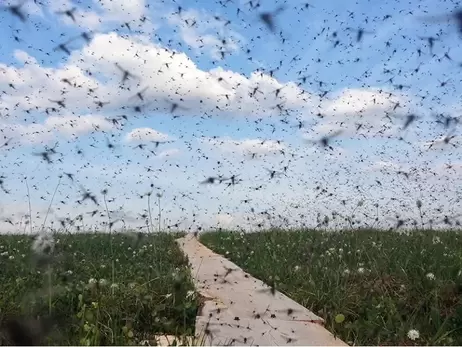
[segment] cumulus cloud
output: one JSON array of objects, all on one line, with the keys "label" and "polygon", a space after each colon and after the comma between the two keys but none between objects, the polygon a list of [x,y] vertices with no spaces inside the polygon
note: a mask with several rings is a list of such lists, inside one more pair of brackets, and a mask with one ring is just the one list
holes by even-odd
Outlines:
[{"label": "cumulus cloud", "polygon": [[[48,1],[43,1],[42,6],[46,6],[49,10],[51,12],[59,15],[59,20],[65,24],[69,26],[77,26],[83,29],[88,29],[93,30],[98,29],[101,25],[104,18],[94,11],[85,9],[77,5],[69,0],[50,0]],[[65,11],[71,11],[73,18],[65,13]]]},{"label": "cumulus cloud", "polygon": [[94,0],[94,3],[101,6],[105,12],[105,16],[109,17],[108,20],[115,20],[124,22],[128,22],[134,20],[138,20],[145,14],[146,8],[145,0],[133,0],[129,1],[121,0]]},{"label": "cumulus cloud", "polygon": [[46,128],[55,130],[56,131],[67,136],[77,136],[89,133],[95,131],[106,131],[111,130],[115,127],[107,120],[101,116],[96,115],[76,116],[73,115],[69,116],[51,116],[46,119],[44,124]]},{"label": "cumulus cloud", "polygon": [[[167,113],[171,111],[173,103],[179,104],[174,113],[201,115],[253,116],[268,117],[292,110],[303,109],[307,104],[306,93],[302,97],[300,88],[294,83],[290,82],[284,84],[269,76],[256,72],[247,77],[238,73],[218,67],[207,71],[201,70],[183,53],[168,50],[158,45],[137,37],[125,38],[113,32],[106,34],[96,34],[91,43],[80,50],[73,51],[71,57],[60,67],[44,67],[33,57],[22,51],[15,51],[15,56],[24,66],[0,64],[0,88],[8,92],[3,95],[0,110],[10,115],[10,119],[22,119],[24,112],[28,112],[31,120],[35,117],[50,116],[64,111],[69,114],[77,115],[94,114],[112,115],[116,112],[131,112],[131,116],[139,116],[134,110],[135,106],[142,104],[144,113],[151,112]],[[120,88],[122,73],[116,66],[115,62],[134,75],[126,84],[131,88]],[[144,94],[144,103],[136,96],[136,92],[145,86],[149,87]]]},{"label": "cumulus cloud", "polygon": [[125,141],[130,142],[145,142],[149,141],[153,142],[160,141],[167,141],[170,137],[166,134],[164,134],[155,130],[151,128],[136,128],[131,131],[126,135],[125,140]]},{"label": "cumulus cloud", "polygon": [[346,88],[335,93],[322,102],[319,108],[319,112],[322,116],[322,120],[312,129],[313,133],[326,135],[331,132],[337,130],[342,130],[343,134],[356,135],[364,137],[389,136],[395,134],[399,127],[391,122],[398,119],[395,115],[401,115],[409,111],[413,106],[413,101],[404,95],[380,89],[368,88],[370,89],[356,89]]},{"label": "cumulus cloud", "polygon": [[[34,58],[18,52],[16,57],[22,61],[28,59],[28,64],[20,68],[0,64],[3,73],[0,77],[0,85],[9,91],[9,95],[4,97],[4,102],[11,107],[22,100],[19,106],[25,107],[49,107],[54,104],[48,99],[58,100],[64,88],[67,92],[65,98],[69,107],[78,110],[84,107],[96,109],[94,99],[100,97],[110,102],[113,108],[126,105],[130,97],[134,96],[134,92],[120,89],[119,84],[122,73],[115,65],[116,62],[134,75],[142,77],[134,81],[150,87],[146,92],[145,98],[154,104],[149,109],[159,109],[170,110],[171,106],[164,99],[169,99],[179,102],[182,97],[186,108],[192,109],[192,113],[201,110],[222,113],[255,114],[264,115],[280,113],[275,105],[284,104],[285,108],[298,108],[304,105],[305,100],[299,96],[301,89],[291,82],[282,84],[272,77],[256,72],[247,77],[235,72],[218,68],[207,71],[200,70],[185,54],[168,50],[156,44],[143,42],[134,37],[130,38],[123,38],[114,33],[96,35],[90,44],[80,51],[74,51],[69,61],[61,68],[47,68],[40,66]],[[94,95],[88,95],[88,88],[99,89]],[[71,86],[62,79],[72,79]],[[14,84],[15,89],[8,88],[9,83]],[[281,89],[277,98],[275,91]],[[24,101],[26,94],[28,98]]]},{"label": "cumulus cloud", "polygon": [[209,145],[223,152],[230,153],[246,155],[258,154],[262,155],[267,154],[277,154],[287,149],[286,145],[280,141],[268,140],[256,139],[252,139],[234,140],[228,137],[224,138],[204,138],[200,139],[201,142]]},{"label": "cumulus cloud", "polygon": [[114,129],[114,125],[101,116],[95,115],[76,116],[72,115],[65,115],[63,116],[51,116],[45,119],[44,123],[32,124],[27,124],[0,122],[0,127],[3,131],[4,136],[13,138],[18,140],[24,144],[30,144],[47,143],[55,139],[57,135],[61,135],[65,137],[75,137],[87,134],[92,132],[107,131]]},{"label": "cumulus cloud", "polygon": [[400,165],[396,163],[390,161],[386,161],[381,160],[374,162],[370,167],[369,165],[369,170],[376,170],[380,171],[383,170],[392,171],[396,171],[400,169]]},{"label": "cumulus cloud", "polygon": [[159,153],[157,157],[160,158],[168,158],[172,157],[177,156],[181,153],[179,149],[175,148],[171,149],[165,150]]},{"label": "cumulus cloud", "polygon": [[182,40],[192,48],[196,53],[203,52],[207,52],[213,59],[220,60],[239,50],[239,45],[245,44],[245,38],[233,30],[228,27],[232,24],[211,15],[204,10],[200,11],[195,9],[189,9],[182,12],[181,18],[178,14],[171,14],[167,19],[168,23],[179,27],[179,34]]}]

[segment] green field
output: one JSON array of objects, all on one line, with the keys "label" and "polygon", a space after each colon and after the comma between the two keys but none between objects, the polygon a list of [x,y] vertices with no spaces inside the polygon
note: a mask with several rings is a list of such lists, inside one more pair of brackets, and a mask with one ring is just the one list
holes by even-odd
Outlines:
[{"label": "green field", "polygon": [[[253,275],[269,284],[275,283],[276,288],[325,319],[327,329],[349,344],[362,345],[462,345],[462,234],[456,232],[416,231],[409,233],[364,230],[333,233],[312,230],[294,231],[273,230],[259,233],[213,232],[202,234],[201,241],[215,251],[222,254]],[[152,340],[157,333],[179,336],[194,335],[194,323],[199,301],[192,284],[187,260],[173,240],[182,235],[170,233],[144,234],[85,234],[55,234],[51,246],[47,241],[38,244],[28,235],[0,235],[0,323],[13,315],[53,317],[59,326],[44,343],[58,345],[139,345],[142,340]],[[418,337],[407,334],[413,330],[418,331]]]},{"label": "green field", "polygon": [[136,344],[145,339],[152,340],[153,334],[160,333],[181,336],[193,334],[198,301],[191,280],[187,261],[173,240],[180,235],[163,233],[147,235],[133,233],[127,234],[80,234],[53,234],[54,245],[48,241],[33,245],[32,237],[17,235],[0,235],[0,324],[9,317],[17,315],[52,317],[59,327],[43,343],[58,345],[119,345]]},{"label": "green field", "polygon": [[[335,233],[310,230],[302,231],[275,231],[253,233],[217,232],[203,234],[200,241],[216,252],[222,254],[253,275],[267,283],[274,283],[276,288],[325,319],[325,327],[350,345],[462,345],[462,234],[457,232],[415,231],[409,234],[393,232],[364,230]],[[418,337],[412,334],[412,330],[419,331]]]}]

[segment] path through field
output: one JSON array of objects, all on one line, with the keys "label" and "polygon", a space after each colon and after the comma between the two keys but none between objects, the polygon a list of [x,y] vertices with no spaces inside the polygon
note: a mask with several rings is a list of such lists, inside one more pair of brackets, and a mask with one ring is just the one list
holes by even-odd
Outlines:
[{"label": "path through field", "polygon": [[202,244],[191,234],[177,240],[181,248],[188,257],[191,264],[191,269],[196,288],[203,299],[203,304],[196,319],[196,337],[202,337],[203,344],[208,345],[318,345],[331,346],[335,345],[346,346],[344,342],[334,336],[323,327],[323,319],[281,293],[243,271],[232,262],[213,252]]}]

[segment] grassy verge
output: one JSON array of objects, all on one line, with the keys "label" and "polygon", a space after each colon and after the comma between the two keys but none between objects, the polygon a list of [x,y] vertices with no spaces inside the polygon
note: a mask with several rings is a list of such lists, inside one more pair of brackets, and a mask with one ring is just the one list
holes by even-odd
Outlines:
[{"label": "grassy verge", "polygon": [[366,230],[332,233],[311,230],[289,231],[274,230],[260,233],[215,232],[202,234],[201,241],[216,252],[222,254],[253,275],[267,283],[275,281],[276,288],[325,319],[325,327],[349,344],[364,345],[462,345],[462,234],[457,232],[415,231],[408,234],[393,232]]},{"label": "grassy verge", "polygon": [[148,235],[134,234],[113,234],[112,241],[110,234],[53,234],[53,242],[46,238],[38,242],[27,236],[17,235],[0,235],[0,323],[12,315],[51,316],[59,323],[58,328],[47,340],[46,344],[63,345],[117,345],[138,344],[143,340],[150,340],[156,332],[179,336],[193,334],[197,307],[197,300],[191,280],[187,260],[174,242],[176,235],[163,233]]}]

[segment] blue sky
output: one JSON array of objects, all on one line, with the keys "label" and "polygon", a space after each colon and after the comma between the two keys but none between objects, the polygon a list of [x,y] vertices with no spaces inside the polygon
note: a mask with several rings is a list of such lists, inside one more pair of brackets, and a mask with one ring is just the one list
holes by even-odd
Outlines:
[{"label": "blue sky", "polygon": [[[448,132],[431,114],[460,115],[460,38],[454,21],[431,22],[422,19],[454,11],[455,5],[447,1],[371,2],[344,3],[312,1],[306,10],[302,1],[285,2],[265,1],[253,11],[245,1],[220,2],[198,1],[80,1],[62,0],[25,3],[26,23],[20,22],[7,11],[0,13],[1,44],[0,59],[0,132],[11,144],[0,149],[0,171],[9,194],[0,191],[0,231],[21,230],[29,207],[24,176],[30,186],[33,226],[40,228],[62,172],[75,174],[73,183],[64,175],[57,190],[48,222],[85,215],[85,223],[104,229],[107,218],[100,191],[107,188],[111,219],[122,218],[129,227],[144,226],[143,210],[147,208],[147,199],[138,197],[151,190],[162,192],[162,223],[192,230],[219,226],[251,229],[259,225],[280,225],[284,216],[291,225],[316,225],[316,214],[354,213],[361,225],[372,225],[377,202],[380,206],[380,226],[390,226],[399,218],[417,219],[416,200],[422,200],[427,221],[457,214],[462,170],[459,125],[449,145],[439,142]],[[239,174],[242,181],[233,187],[200,185],[208,176]],[[259,13],[276,9],[283,4],[286,9],[275,17],[277,31],[273,35],[258,19]],[[333,141],[333,151],[325,150],[305,140],[319,138],[338,129],[344,131]],[[79,204],[79,184],[97,195],[101,205]],[[92,30],[92,42],[77,39],[69,44],[70,56],[55,48],[61,43]],[[57,153],[52,164],[48,164],[35,154],[58,142]],[[121,74],[115,62],[139,77],[120,85]],[[76,7],[76,22],[55,13]],[[416,113],[418,119],[402,132],[405,116]],[[287,167],[286,175],[270,180],[268,170],[283,171]],[[439,36],[431,53],[424,37]],[[124,115],[123,126],[115,127],[110,120]],[[358,27],[366,31],[361,42],[355,40]],[[135,94],[146,86],[145,104]],[[170,115],[170,100],[182,106]],[[65,109],[49,101],[64,99]],[[112,151],[106,147],[108,139],[117,146]],[[271,221],[261,215],[264,210],[274,216]],[[100,213],[92,218],[86,213],[97,209]],[[276,106],[282,104],[286,111],[280,115]],[[170,141],[155,148],[154,141]],[[223,45],[226,52],[222,60],[219,51]],[[62,79],[70,79],[76,86],[67,85]],[[142,112],[134,112],[134,106],[142,106]],[[173,14],[181,5],[182,15]],[[97,100],[108,104],[97,108]],[[135,148],[141,142],[146,148]]]}]

